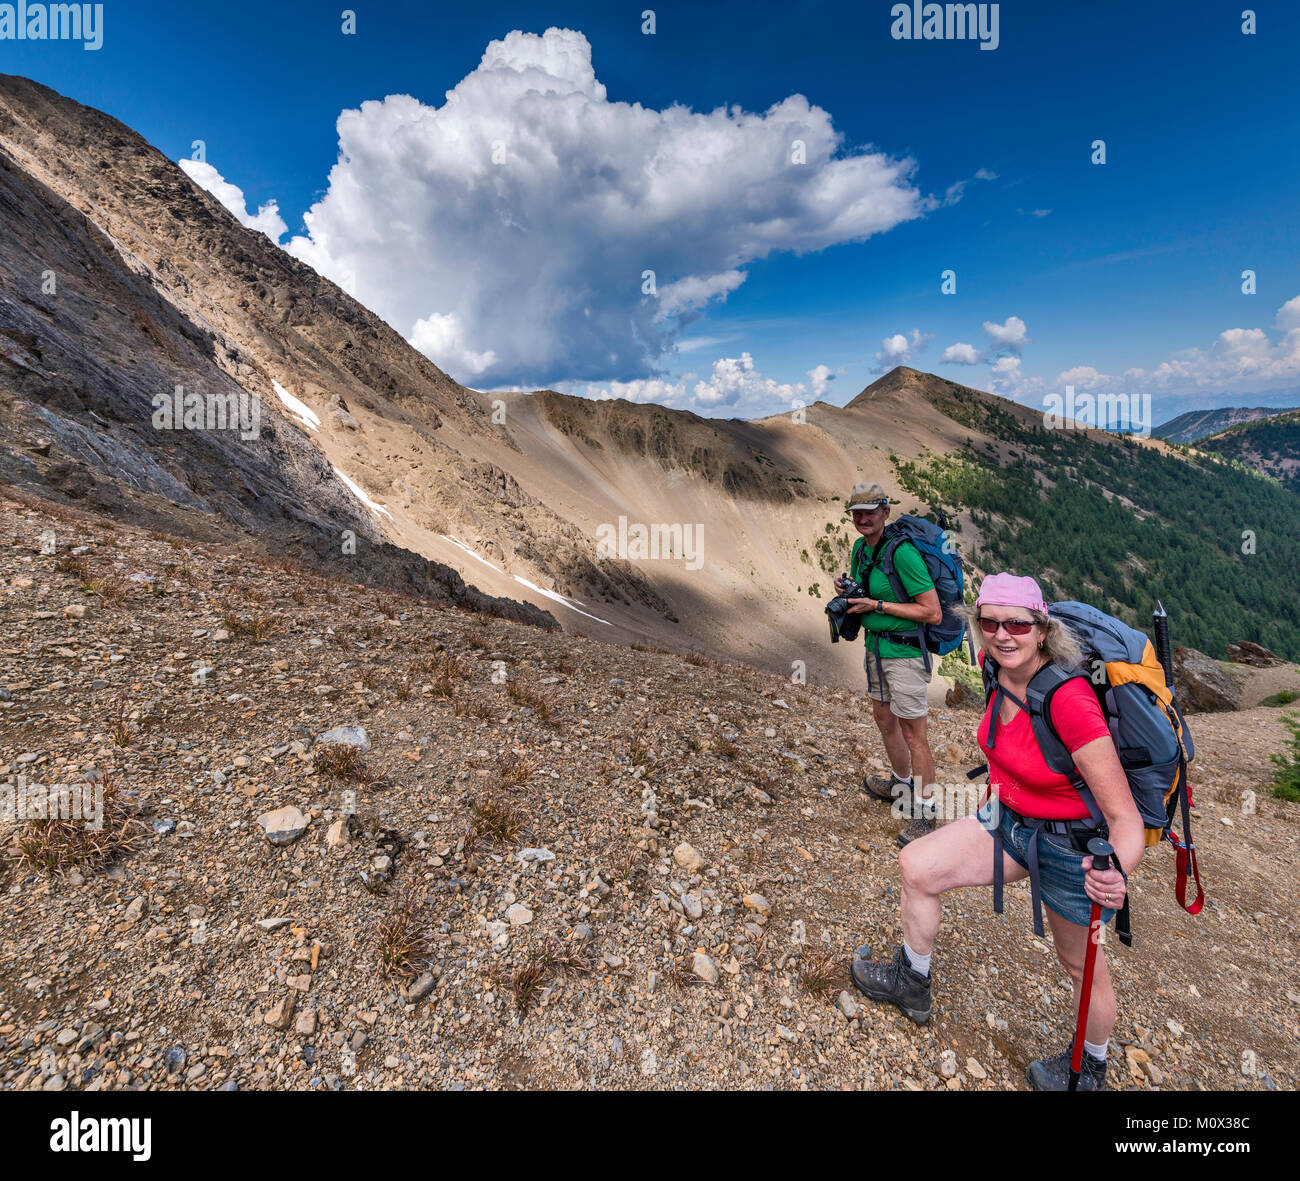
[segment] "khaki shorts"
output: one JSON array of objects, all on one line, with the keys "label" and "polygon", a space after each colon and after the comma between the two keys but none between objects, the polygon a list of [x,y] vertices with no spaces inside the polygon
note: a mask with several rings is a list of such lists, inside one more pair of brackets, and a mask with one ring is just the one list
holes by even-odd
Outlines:
[{"label": "khaki shorts", "polygon": [[924,658],[920,656],[909,658],[880,658],[879,664],[883,672],[883,685],[877,674],[878,669],[876,652],[867,650],[864,661],[868,684],[868,693],[875,700],[889,704],[893,715],[905,719],[924,718],[928,712],[927,690],[932,674],[926,671]]}]

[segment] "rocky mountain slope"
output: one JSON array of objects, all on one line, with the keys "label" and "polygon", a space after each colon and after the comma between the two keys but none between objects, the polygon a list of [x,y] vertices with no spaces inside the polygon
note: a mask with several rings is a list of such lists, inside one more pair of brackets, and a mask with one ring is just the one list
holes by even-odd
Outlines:
[{"label": "rocky mountain slope", "polygon": [[[101,777],[107,824],[93,844],[82,830],[0,821],[0,1088],[17,1090],[242,1089],[1019,1088],[1028,1061],[1069,1041],[1071,997],[1047,944],[1034,938],[1024,883],[1009,887],[1005,916],[993,916],[987,889],[951,896],[935,958],[936,1015],[924,1029],[859,997],[843,977],[855,945],[885,955],[899,938],[894,834],[903,823],[856,787],[864,771],[881,769],[879,742],[860,695],[708,660],[584,639],[269,562],[238,548],[114,524],[80,506],[0,497],[0,608],[6,626],[0,700],[0,777],[51,786]],[[1134,875],[1134,948],[1109,948],[1120,1001],[1110,1085],[1137,1089],[1294,1088],[1300,1041],[1290,921],[1300,900],[1295,806],[1271,798],[1269,754],[1283,739],[1280,709],[1196,716],[1195,825],[1210,901],[1196,919],[1177,908],[1170,849],[1152,850]],[[932,723],[941,781],[955,792],[974,756],[972,712],[938,708]]]},{"label": "rocky mountain slope", "polygon": [[1283,412],[1263,420],[1236,425],[1198,441],[1196,447],[1239,462],[1276,479],[1293,491],[1300,491],[1300,410]]}]

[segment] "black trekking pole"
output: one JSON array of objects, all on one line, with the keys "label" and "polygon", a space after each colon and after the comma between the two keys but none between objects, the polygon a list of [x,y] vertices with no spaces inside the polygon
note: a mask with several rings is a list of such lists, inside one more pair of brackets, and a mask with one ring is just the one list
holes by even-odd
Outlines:
[{"label": "black trekking pole", "polygon": [[[1068,1091],[1077,1091],[1082,1065],[1082,1059],[1097,948],[1101,935],[1100,904],[1094,901],[1091,908],[1088,940],[1070,1069]],[[1109,869],[1114,850],[1110,844],[1100,837],[1090,839],[1087,846],[1093,858],[1093,870],[1103,872]]]},{"label": "black trekking pole", "polygon": [[1156,653],[1165,674],[1166,685],[1173,693],[1174,679],[1171,652],[1168,617],[1159,599],[1156,610],[1152,613]]}]

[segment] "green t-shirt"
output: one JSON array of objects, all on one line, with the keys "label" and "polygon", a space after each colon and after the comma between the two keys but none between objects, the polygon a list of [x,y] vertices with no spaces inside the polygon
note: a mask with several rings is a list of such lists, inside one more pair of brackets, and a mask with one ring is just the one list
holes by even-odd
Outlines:
[{"label": "green t-shirt", "polygon": [[[862,616],[867,648],[884,659],[918,657],[921,653],[916,646],[889,641],[888,632],[914,632],[918,625],[913,621],[873,611]],[[896,548],[893,556],[894,566],[904,589],[911,600],[928,590],[936,589],[921,554],[910,541],[903,541]],[[865,586],[869,598],[894,602],[898,600],[887,576],[879,567],[872,565]],[[856,581],[862,582],[858,576],[871,554],[864,541],[855,547],[855,558],[850,571]]]}]

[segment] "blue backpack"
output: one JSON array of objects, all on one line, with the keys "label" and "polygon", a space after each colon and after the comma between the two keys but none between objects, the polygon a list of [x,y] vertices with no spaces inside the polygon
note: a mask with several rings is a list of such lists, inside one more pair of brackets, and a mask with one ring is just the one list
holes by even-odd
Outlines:
[{"label": "blue backpack", "polygon": [[[953,611],[964,602],[964,574],[960,557],[952,548],[947,532],[937,524],[911,515],[903,515],[885,527],[880,544],[858,580],[865,588],[870,566],[877,566],[887,578],[897,601],[909,603],[913,599],[905,590],[895,567],[894,557],[900,543],[911,542],[919,552],[935,588],[943,613],[943,619],[937,624],[919,625],[915,632],[890,632],[889,640],[913,641],[926,659],[926,669],[930,668],[930,652],[941,656],[960,647],[965,635],[965,621]],[[855,572],[866,542],[860,537],[855,544],[851,559]]]}]

